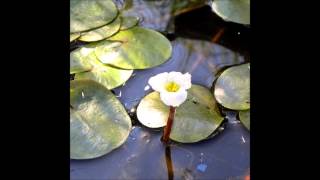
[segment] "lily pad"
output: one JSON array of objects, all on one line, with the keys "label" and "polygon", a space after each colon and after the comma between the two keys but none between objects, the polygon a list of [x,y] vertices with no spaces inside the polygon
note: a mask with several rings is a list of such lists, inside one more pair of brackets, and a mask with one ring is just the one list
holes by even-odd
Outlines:
[{"label": "lily pad", "polygon": [[230,21],[242,24],[250,24],[250,0],[214,0],[212,4],[212,7],[213,11],[225,20],[228,21]]},{"label": "lily pad", "polygon": [[250,108],[249,110],[243,111],[239,111],[239,118],[243,125],[249,130],[250,130]]},{"label": "lily pad", "polygon": [[172,0],[160,0],[162,1],[156,0],[151,1],[143,0],[128,0],[122,1],[122,4],[119,0],[115,3],[117,3],[120,10],[122,15],[125,16],[133,16],[137,17],[141,20],[139,24],[142,27],[151,29],[162,32],[166,32],[168,29],[169,24],[172,19],[172,12],[171,8],[174,1]]},{"label": "lily pad", "polygon": [[114,21],[100,28],[96,29],[95,29],[91,31],[83,33],[79,39],[79,40],[87,42],[92,42],[102,40],[107,38],[113,35],[119,31],[121,24],[121,20],[119,16],[114,20]]},{"label": "lily pad", "polygon": [[[188,95],[187,99],[183,104],[176,108],[176,112],[170,136],[172,140],[184,143],[188,143],[197,142],[207,138],[207,137],[219,127],[223,120],[223,118],[218,111],[214,98],[210,91],[206,88],[198,85],[193,85],[188,91]],[[161,100],[158,92],[152,92],[143,98],[140,103],[137,109],[137,116],[139,121],[144,125],[148,127],[157,128],[165,126],[166,124],[169,112],[169,107],[164,104]]]},{"label": "lily pad", "polygon": [[91,80],[75,80],[70,82],[70,86],[71,90],[70,95],[70,103],[72,108],[70,111],[70,159],[89,159],[99,157],[106,154],[122,145],[128,137],[131,129],[131,120],[124,108],[117,98],[108,90],[98,83]]},{"label": "lily pad", "polygon": [[127,69],[144,69],[154,67],[159,65],[165,62],[170,58],[172,51],[172,47],[170,41],[165,37],[161,34],[153,30],[143,28],[139,27],[135,27],[124,31],[121,31],[107,40],[101,41],[95,49],[95,53],[97,57],[101,62],[117,67]]},{"label": "lily pad", "polygon": [[82,54],[81,52],[80,54],[80,49],[76,49],[70,53],[70,74],[80,73],[81,72],[90,71],[92,69],[92,65],[87,61],[85,59]]},{"label": "lily pad", "polygon": [[131,28],[137,25],[139,21],[139,17],[133,16],[122,16],[121,18],[122,20],[120,30],[126,30]]},{"label": "lily pad", "polygon": [[147,86],[149,78],[157,74],[164,72],[176,71],[184,73],[190,73],[192,76],[192,82],[206,87],[211,88],[213,83],[217,77],[217,73],[226,67],[239,64],[244,63],[244,57],[224,47],[217,44],[201,40],[196,40],[181,38],[177,38],[171,42],[173,48],[171,58],[163,64],[153,68],[142,70],[134,70],[134,75],[124,84],[126,85],[114,89],[116,94],[121,94],[120,101],[122,101],[128,111],[137,106],[141,99],[149,93],[151,89]]},{"label": "lily pad", "polygon": [[84,72],[79,73],[75,74],[75,79],[90,79],[100,83],[109,89],[112,89],[121,85],[129,79],[133,72],[133,70],[130,70],[120,69],[106,65],[100,62],[96,57],[94,53],[94,50],[95,44],[90,44],[75,50],[72,53],[71,61],[75,61],[76,62],[83,67],[89,67],[90,65],[90,71]]},{"label": "lily pad", "polygon": [[174,16],[178,16],[179,15],[193,10],[204,6],[207,4],[207,0],[175,0],[172,7],[172,11]]},{"label": "lily pad", "polygon": [[230,109],[237,110],[246,110],[250,108],[250,63],[246,63],[238,66],[234,66],[229,68],[222,72],[215,85],[214,92],[215,97],[218,102],[223,106]]},{"label": "lily pad", "polygon": [[95,28],[100,27],[107,24],[117,17],[118,11],[115,5],[112,1],[113,0],[70,0],[70,33],[86,31]]},{"label": "lily pad", "polygon": [[73,33],[71,34],[70,35],[70,42],[74,41],[75,40],[80,37],[80,33]]}]

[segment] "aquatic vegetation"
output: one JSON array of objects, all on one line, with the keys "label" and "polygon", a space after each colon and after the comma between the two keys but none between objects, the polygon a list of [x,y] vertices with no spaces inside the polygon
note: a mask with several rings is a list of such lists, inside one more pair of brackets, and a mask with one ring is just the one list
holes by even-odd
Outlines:
[{"label": "aquatic vegetation", "polygon": [[[94,162],[103,163],[103,167],[93,167],[94,171],[99,169],[99,178],[115,177],[124,179],[133,178],[142,178],[149,179],[155,176],[163,178],[164,165],[163,148],[160,140],[161,132],[168,132],[167,138],[171,140],[165,147],[166,155],[170,155],[170,168],[181,177],[192,178],[196,175],[214,170],[208,165],[214,161],[218,165],[215,170],[220,172],[225,177],[223,169],[231,169],[236,173],[231,176],[236,176],[245,171],[248,164],[248,148],[250,125],[250,63],[246,62],[243,56],[217,44],[207,41],[176,37],[169,40],[166,33],[174,16],[205,5],[205,1],[180,0],[176,1],[144,1],[130,0],[126,1],[96,0],[70,0],[70,42],[74,44],[81,44],[70,52],[70,113],[70,159],[81,160],[99,158]],[[143,163],[156,169],[157,175],[149,176],[138,169]],[[247,19],[235,20],[213,8],[214,12],[221,16],[224,20],[247,24]],[[197,149],[200,160],[194,159],[195,152],[190,153],[187,149]],[[206,151],[210,162],[204,162],[202,151]],[[105,168],[116,167],[113,172],[105,173]],[[82,174],[81,177],[90,179],[92,174]],[[168,119],[173,121],[168,131]],[[218,146],[222,142],[226,142],[226,146]],[[94,166],[92,161],[84,161]],[[71,161],[76,164],[81,162]],[[236,156],[240,158],[235,160]]]}]

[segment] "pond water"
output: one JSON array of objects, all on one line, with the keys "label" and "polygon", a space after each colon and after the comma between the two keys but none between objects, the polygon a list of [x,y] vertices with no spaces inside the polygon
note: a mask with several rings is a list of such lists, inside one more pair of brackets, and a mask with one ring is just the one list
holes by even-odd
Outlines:
[{"label": "pond water", "polygon": [[[133,126],[128,139],[123,145],[104,156],[89,160],[70,160],[70,179],[184,179],[188,180],[199,179],[227,180],[246,179],[250,173],[250,132],[238,121],[237,112],[221,108],[225,115],[225,123],[207,139],[198,143],[186,144],[173,142],[167,147],[161,143],[162,130],[146,128],[136,120],[136,108],[140,100],[153,90],[147,86],[147,82],[150,77],[162,72],[178,71],[192,73],[192,83],[211,88],[219,73],[226,68],[233,65],[242,64],[250,61],[249,50],[249,28],[238,24],[225,22],[211,11],[211,6],[205,6],[179,15],[173,18],[168,15],[156,18],[169,12],[165,8],[170,5],[170,1],[158,2],[157,6],[165,6],[160,10],[149,8],[145,12],[143,8],[147,5],[139,1],[133,1],[132,7],[139,6],[141,15],[143,26],[160,31],[170,39],[173,47],[172,57],[165,63],[154,68],[143,70],[135,70],[132,76],[125,84],[112,90],[122,103],[133,120]],[[80,42],[71,43],[71,51],[84,43]],[[123,5],[123,1],[117,1],[119,6]]]}]

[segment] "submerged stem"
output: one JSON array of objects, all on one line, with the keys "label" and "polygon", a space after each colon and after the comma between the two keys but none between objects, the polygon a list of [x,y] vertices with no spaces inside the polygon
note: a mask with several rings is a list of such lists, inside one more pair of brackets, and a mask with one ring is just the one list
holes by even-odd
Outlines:
[{"label": "submerged stem", "polygon": [[176,108],[171,106],[170,107],[169,116],[168,118],[167,125],[165,126],[163,135],[162,140],[166,145],[168,142],[171,130],[174,118],[174,116]]}]

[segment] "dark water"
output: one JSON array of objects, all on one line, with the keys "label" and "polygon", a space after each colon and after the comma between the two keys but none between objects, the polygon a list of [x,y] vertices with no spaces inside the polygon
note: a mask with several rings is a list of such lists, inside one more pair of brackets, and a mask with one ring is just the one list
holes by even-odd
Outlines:
[{"label": "dark water", "polygon": [[[162,129],[150,129],[142,126],[135,118],[135,111],[140,99],[151,91],[147,84],[148,79],[152,76],[165,71],[172,71],[189,72],[192,76],[192,83],[201,85],[210,88],[220,72],[230,66],[250,61],[249,46],[249,28],[238,24],[225,22],[211,11],[209,5],[180,15],[174,18],[160,21],[156,19],[157,15],[164,13],[165,9],[154,14],[157,8],[146,11],[139,11],[142,17],[149,20],[144,22],[143,26],[161,31],[171,40],[173,47],[173,54],[169,61],[155,68],[135,71],[130,79],[122,86],[113,90],[116,95],[133,118],[133,128],[128,139],[121,147],[102,157],[90,160],[70,160],[70,179],[180,179],[191,180],[195,179],[228,180],[244,179],[250,172],[250,133],[237,119],[237,113],[232,111],[226,111],[226,123],[220,129],[221,133],[214,133],[212,138],[198,143],[188,144],[182,144],[173,142],[168,146],[163,145],[160,140],[162,135]],[[71,43],[71,49],[81,46],[81,42]],[[145,3],[144,1],[132,1],[134,2]],[[164,6],[158,2],[158,6]]]}]

